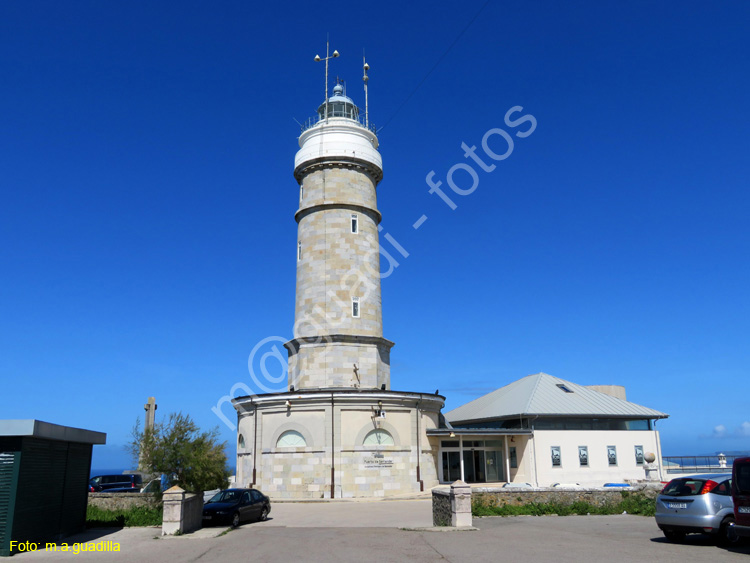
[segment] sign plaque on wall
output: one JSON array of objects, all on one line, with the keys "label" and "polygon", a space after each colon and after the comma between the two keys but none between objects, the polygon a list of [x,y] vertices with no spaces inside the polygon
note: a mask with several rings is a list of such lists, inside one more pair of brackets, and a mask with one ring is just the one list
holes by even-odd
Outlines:
[{"label": "sign plaque on wall", "polygon": [[378,469],[385,469],[393,467],[393,458],[386,458],[381,455],[376,455],[372,457],[364,458],[364,469],[371,469],[373,468]]}]

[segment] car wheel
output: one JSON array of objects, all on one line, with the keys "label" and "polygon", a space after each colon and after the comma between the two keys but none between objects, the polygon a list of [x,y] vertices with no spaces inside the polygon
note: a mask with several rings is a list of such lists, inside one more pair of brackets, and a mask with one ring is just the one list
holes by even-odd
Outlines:
[{"label": "car wheel", "polygon": [[237,528],[240,524],[240,516],[238,512],[235,512],[232,517],[232,521],[231,524],[232,528]]},{"label": "car wheel", "polygon": [[730,546],[737,545],[741,542],[741,538],[736,532],[734,528],[734,516],[728,516],[722,521],[719,532],[718,541],[721,545]]},{"label": "car wheel", "polygon": [[674,531],[664,531],[663,533],[667,540],[673,543],[682,543],[685,538],[685,533]]},{"label": "car wheel", "polygon": [[260,514],[259,521],[266,521],[268,516],[268,511],[267,507],[264,506]]}]

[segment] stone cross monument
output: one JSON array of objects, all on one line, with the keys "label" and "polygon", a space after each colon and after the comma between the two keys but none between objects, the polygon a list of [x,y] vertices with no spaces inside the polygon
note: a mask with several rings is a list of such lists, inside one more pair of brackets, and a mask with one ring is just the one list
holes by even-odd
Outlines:
[{"label": "stone cross monument", "polygon": [[155,412],[157,408],[154,397],[149,397],[146,404],[144,406],[144,410],[146,411],[145,424],[145,430],[149,430],[153,431],[155,424]]},{"label": "stone cross monument", "polygon": [[[155,426],[155,412],[157,408],[154,397],[149,397],[146,404],[144,406],[144,410],[146,411],[144,432],[149,431],[153,431]],[[144,470],[143,459],[142,442],[139,454],[139,458],[138,462],[139,470]]]}]

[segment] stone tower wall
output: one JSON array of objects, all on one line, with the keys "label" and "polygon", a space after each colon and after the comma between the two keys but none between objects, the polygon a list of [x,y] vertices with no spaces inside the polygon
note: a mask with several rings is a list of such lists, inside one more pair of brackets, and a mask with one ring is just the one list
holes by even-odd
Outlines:
[{"label": "stone tower wall", "polygon": [[[382,337],[382,321],[379,265],[378,216],[375,207],[375,186],[367,175],[356,170],[333,167],[309,173],[303,180],[304,194],[298,214],[298,240],[300,251],[297,267],[297,277],[294,338],[339,334]],[[355,319],[352,314],[352,297],[359,297],[360,317]],[[351,214],[357,214],[358,233],[351,233]]]},{"label": "stone tower wall", "polygon": [[[337,342],[332,339],[323,338],[319,341],[300,344],[299,350],[290,350],[289,359],[289,383],[297,389],[335,387],[355,387],[380,389],[384,384],[386,389],[390,389],[390,343]],[[354,364],[359,368],[355,375]]]}]

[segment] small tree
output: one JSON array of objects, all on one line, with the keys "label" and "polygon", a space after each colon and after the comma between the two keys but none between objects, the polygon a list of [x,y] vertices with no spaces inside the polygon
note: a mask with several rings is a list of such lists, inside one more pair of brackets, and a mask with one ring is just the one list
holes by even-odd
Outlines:
[{"label": "small tree", "polygon": [[171,413],[166,420],[156,424],[154,428],[141,431],[139,420],[133,430],[133,441],[128,446],[135,459],[145,471],[164,474],[170,477],[172,485],[177,485],[186,490],[194,492],[226,488],[229,475],[227,467],[226,442],[218,443],[219,427],[202,433],[190,416],[180,413]]}]

